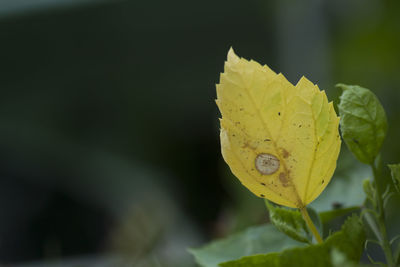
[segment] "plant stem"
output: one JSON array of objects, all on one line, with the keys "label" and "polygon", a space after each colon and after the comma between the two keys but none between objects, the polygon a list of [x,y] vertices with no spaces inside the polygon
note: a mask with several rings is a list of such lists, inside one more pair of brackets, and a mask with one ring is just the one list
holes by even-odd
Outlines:
[{"label": "plant stem", "polygon": [[382,190],[380,187],[380,183],[379,181],[381,178],[380,172],[373,162],[371,166],[373,172],[375,184],[376,192],[375,196],[377,205],[378,205],[378,215],[377,222],[380,230],[381,236],[380,240],[381,246],[383,250],[389,267],[395,267],[395,264],[390,243],[387,236],[387,232],[385,224],[385,215],[382,196]]},{"label": "plant stem", "polygon": [[301,213],[308,227],[312,233],[318,243],[323,243],[323,241],[319,233],[311,219],[309,215],[306,207],[305,206],[301,208],[300,209]]}]

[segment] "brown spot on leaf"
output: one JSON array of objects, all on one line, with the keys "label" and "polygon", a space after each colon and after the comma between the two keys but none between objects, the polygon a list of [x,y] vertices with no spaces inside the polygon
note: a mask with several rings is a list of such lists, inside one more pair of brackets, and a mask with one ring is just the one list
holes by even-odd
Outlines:
[{"label": "brown spot on leaf", "polygon": [[248,148],[252,149],[253,150],[257,149],[256,148],[256,147],[252,145],[247,141],[245,141],[242,147],[243,149]]},{"label": "brown spot on leaf", "polygon": [[265,195],[264,194],[260,194],[261,197],[265,197]]},{"label": "brown spot on leaf", "polygon": [[283,186],[286,187],[288,186],[288,177],[286,173],[282,172],[279,175],[279,179]]},{"label": "brown spot on leaf", "polygon": [[260,153],[262,154],[258,154],[255,160],[255,166],[258,171],[262,174],[265,175],[269,175],[274,173],[279,169],[280,163],[279,159],[275,156],[267,153]]},{"label": "brown spot on leaf", "polygon": [[289,157],[290,154],[286,149],[282,148],[281,151],[282,149],[282,155],[284,159],[285,157],[285,159]]}]

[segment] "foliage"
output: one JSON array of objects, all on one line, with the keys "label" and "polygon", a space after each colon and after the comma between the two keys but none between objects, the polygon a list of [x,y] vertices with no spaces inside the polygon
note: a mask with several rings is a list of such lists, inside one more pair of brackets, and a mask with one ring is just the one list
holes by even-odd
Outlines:
[{"label": "foliage", "polygon": [[278,207],[271,203],[267,200],[265,200],[266,205],[268,209],[271,223],[278,229],[284,233],[297,241],[307,243],[311,243],[312,237],[310,232],[305,222],[302,217],[301,213],[297,210],[284,208],[285,207]]},{"label": "foliage", "polygon": [[340,122],[342,137],[350,150],[356,156],[358,160],[366,164],[372,164],[378,154],[386,135],[387,129],[387,121],[384,109],[383,108],[376,97],[370,90],[354,85],[337,84],[337,86],[343,89],[343,92],[339,106],[339,113],[341,118]]},{"label": "foliage", "polygon": [[[200,265],[209,267],[218,265],[223,267],[258,266],[339,266],[343,267],[368,266],[360,263],[361,254],[365,253],[372,264],[393,267],[400,264],[400,241],[400,233],[388,233],[386,210],[387,204],[395,193],[400,197],[400,164],[389,164],[392,180],[386,178],[380,153],[388,128],[385,112],[377,97],[368,89],[354,85],[338,84],[343,90],[338,107],[341,118],[340,125],[342,136],[348,148],[358,160],[366,165],[354,168],[359,170],[354,172],[349,170],[345,176],[333,182],[322,196],[311,205],[316,210],[300,205],[309,203],[313,198],[305,192],[313,185],[316,198],[327,185],[318,185],[318,179],[326,179],[318,169],[325,163],[325,170],[335,169],[339,142],[335,135],[335,113],[330,108],[324,111],[324,103],[315,108],[315,98],[319,96],[327,103],[326,96],[303,77],[295,87],[286,81],[282,75],[277,75],[266,66],[262,67],[257,63],[239,58],[230,51],[221,82],[217,87],[217,103],[222,113],[221,128],[221,142],[223,156],[234,174],[254,193],[280,204],[291,207],[297,207],[299,210],[280,207],[265,200],[271,224],[259,228],[275,234],[251,239],[251,243],[263,242],[263,247],[248,249],[248,244],[243,241],[255,228],[213,243],[203,248],[191,250]],[[291,159],[299,162],[292,174],[300,177],[285,185],[281,180],[279,187],[279,176],[273,174],[287,163],[283,150],[276,149],[283,148],[288,154],[298,150],[312,154],[311,158],[294,153]],[[309,122],[315,133],[308,133],[317,144],[309,141],[313,151],[308,151],[298,131],[287,126],[286,120],[295,125],[302,125]],[[273,156],[265,172],[253,170],[257,167],[257,156],[264,151]],[[376,244],[381,248],[385,257],[385,263],[376,261],[369,253],[368,244]],[[340,229],[332,234],[330,224],[347,216]],[[277,146],[278,140],[299,140],[293,147]],[[271,124],[278,125],[278,137],[268,130]],[[319,154],[320,145],[324,146],[323,141],[328,144],[327,154]],[[293,102],[291,108],[287,107],[287,103],[296,98],[301,98],[304,105]],[[290,187],[292,193],[301,192],[299,201],[284,188]],[[284,234],[288,237],[283,239],[284,245],[273,239]],[[320,136],[321,124],[327,127]],[[273,145],[267,145],[259,140],[267,140]],[[289,118],[278,117],[284,114],[289,113]],[[323,119],[323,112],[330,115]],[[311,111],[307,114],[307,103]],[[299,171],[302,163],[304,172]],[[374,179],[368,179],[371,172]],[[316,119],[307,121],[310,116]],[[269,191],[265,188],[276,188]],[[366,172],[366,166],[371,170]],[[269,118],[267,125],[265,118]],[[275,196],[279,193],[281,198]]]},{"label": "foliage", "polygon": [[276,74],[267,65],[262,66],[256,62],[239,58],[231,49],[217,88],[217,98],[216,102],[222,115],[220,136],[221,140],[222,155],[233,173],[245,186],[257,196],[268,199],[278,204],[294,208],[303,208],[318,196],[324,189],[329,182],[335,169],[341,142],[338,131],[339,119],[336,114],[332,103],[328,103],[326,94],[303,76],[295,87],[281,74]]},{"label": "foliage", "polygon": [[323,244],[318,244],[300,248],[291,248],[278,253],[249,256],[238,260],[219,264],[223,267],[243,267],[247,266],[251,267],[272,266],[276,267],[281,266],[297,266],[301,267],[314,266],[332,266],[330,255],[333,249],[337,249],[346,256],[349,260],[358,262],[361,256],[363,249],[363,243],[365,240],[365,233],[361,221],[358,216],[354,215],[345,222],[341,230],[328,237]]},{"label": "foliage", "polygon": [[393,183],[397,191],[400,192],[400,164],[389,164],[388,167],[389,167],[391,171],[391,175]]},{"label": "foliage", "polygon": [[194,256],[196,261],[200,266],[207,267],[216,267],[219,263],[237,259],[245,256],[262,253],[271,252],[277,252],[291,247],[302,246],[302,243],[297,242],[280,232],[271,224],[267,224],[261,226],[251,227],[244,231],[235,234],[221,240],[215,241],[203,247],[194,249],[189,249],[189,252]]}]

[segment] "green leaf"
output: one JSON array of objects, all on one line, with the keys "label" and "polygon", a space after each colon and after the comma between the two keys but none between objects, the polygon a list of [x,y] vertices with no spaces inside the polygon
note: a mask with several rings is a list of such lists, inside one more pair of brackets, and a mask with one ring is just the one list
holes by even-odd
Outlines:
[{"label": "green leaf", "polygon": [[311,236],[306,224],[301,214],[298,210],[289,209],[287,208],[279,207],[271,203],[267,200],[264,201],[269,211],[270,220],[272,224],[276,226],[276,228],[295,240],[306,243],[311,243]]},{"label": "green leaf", "polygon": [[277,230],[275,226],[271,224],[261,225],[263,226],[251,227],[246,230],[217,241],[211,243],[200,248],[193,248],[188,251],[194,256],[196,261],[200,266],[207,267],[216,267],[219,263],[232,260],[238,259],[244,256],[263,253],[278,252],[290,247],[303,246],[303,243],[295,241],[284,234]]},{"label": "green leaf", "polygon": [[[359,262],[363,249],[363,245],[365,241],[365,235],[361,220],[358,216],[353,215],[344,223],[341,230],[328,237],[323,244],[318,244],[300,248],[293,248],[285,250],[279,253],[258,255],[244,257],[238,260],[222,263],[219,265],[223,267],[255,267],[270,266],[275,267],[296,266],[300,267],[317,266],[333,266],[331,259],[331,254],[334,248],[335,249],[342,253],[347,260],[354,262]],[[270,265],[265,265],[267,261]]]},{"label": "green leaf", "polygon": [[272,267],[276,267],[281,266],[279,262],[279,253],[269,253],[269,254],[249,256],[250,257],[245,257],[239,260],[226,262],[219,264],[219,266],[224,267],[248,267],[259,266],[266,267],[264,266]]},{"label": "green leaf", "polygon": [[375,199],[374,194],[375,194],[375,190],[370,180],[369,179],[365,179],[363,182],[363,189],[368,200],[372,202],[370,203],[375,203]]},{"label": "green leaf", "polygon": [[369,266],[373,267],[373,265],[369,265],[361,264],[351,261],[346,257],[346,255],[335,248],[331,251],[331,259],[333,266],[334,267],[365,267]]},{"label": "green leaf", "polygon": [[356,157],[360,161],[367,164],[373,164],[375,158],[378,154],[386,135],[387,129],[387,121],[384,109],[375,95],[369,90],[356,85],[351,85],[339,84],[336,86],[342,88],[343,92],[340,98],[339,110],[340,118],[340,127],[343,138],[348,148]]},{"label": "green leaf", "polygon": [[395,187],[398,192],[400,192],[400,164],[389,164],[388,167],[390,168],[391,172],[391,176]]}]

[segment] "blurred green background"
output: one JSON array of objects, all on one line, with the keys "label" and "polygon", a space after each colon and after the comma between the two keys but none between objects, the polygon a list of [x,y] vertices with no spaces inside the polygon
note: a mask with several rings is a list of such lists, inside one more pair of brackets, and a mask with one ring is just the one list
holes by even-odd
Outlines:
[{"label": "blurred green background", "polygon": [[[333,86],[337,83],[358,84],[373,90],[384,105],[389,121],[389,132],[384,147],[384,160],[390,163],[400,162],[400,124],[398,120],[400,113],[400,1],[376,0],[306,0],[195,1],[73,0],[1,0],[0,5],[0,156],[0,263],[27,266],[194,266],[194,261],[185,249],[268,220],[262,201],[251,194],[231,175],[220,154],[215,88],[228,50],[232,46],[238,55],[266,64],[295,83],[303,75],[319,85],[336,104],[341,91]],[[340,168],[352,168],[354,159],[349,155]],[[343,147],[342,158],[346,158],[346,151]]]}]

